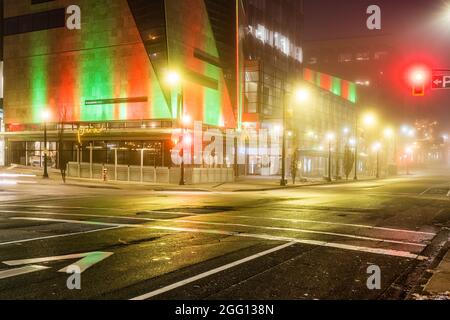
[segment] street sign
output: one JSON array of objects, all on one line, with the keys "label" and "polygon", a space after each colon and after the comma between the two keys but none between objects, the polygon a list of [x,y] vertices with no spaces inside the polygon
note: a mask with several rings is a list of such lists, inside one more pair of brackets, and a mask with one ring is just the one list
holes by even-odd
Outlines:
[{"label": "street sign", "polygon": [[433,75],[432,80],[432,89],[450,89],[450,75]]}]

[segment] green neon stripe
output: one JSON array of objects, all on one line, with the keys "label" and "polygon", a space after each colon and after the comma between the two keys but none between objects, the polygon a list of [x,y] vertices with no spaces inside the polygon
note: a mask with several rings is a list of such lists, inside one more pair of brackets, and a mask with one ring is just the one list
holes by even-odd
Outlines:
[{"label": "green neon stripe", "polygon": [[48,56],[42,49],[42,43],[47,43],[48,39],[47,32],[37,32],[31,39],[31,54],[33,57],[30,63],[31,89],[31,95],[32,119],[33,123],[38,123],[42,122],[42,112],[49,107],[48,105],[48,64],[49,66]]}]

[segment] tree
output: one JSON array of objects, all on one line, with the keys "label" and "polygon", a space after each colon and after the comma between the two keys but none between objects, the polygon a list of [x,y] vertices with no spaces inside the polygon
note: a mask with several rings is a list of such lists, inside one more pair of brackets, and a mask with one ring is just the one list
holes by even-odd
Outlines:
[{"label": "tree", "polygon": [[354,167],[355,161],[355,156],[351,149],[348,145],[345,146],[344,157],[344,168],[347,181]]},{"label": "tree", "polygon": [[295,185],[298,172],[299,168],[299,155],[298,151],[295,151],[292,157],[291,166],[291,175],[293,180],[293,184]]}]

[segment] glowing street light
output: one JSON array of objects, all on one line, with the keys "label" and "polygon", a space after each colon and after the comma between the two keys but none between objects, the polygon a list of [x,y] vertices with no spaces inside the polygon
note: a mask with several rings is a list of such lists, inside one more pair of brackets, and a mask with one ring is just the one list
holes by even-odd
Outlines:
[{"label": "glowing street light", "polygon": [[366,127],[374,127],[377,123],[377,117],[373,114],[370,113],[370,114],[365,115],[363,119],[363,122]]},{"label": "glowing street light", "polygon": [[188,124],[189,126],[192,122],[192,118],[188,115],[183,115],[182,119],[182,123],[187,126]]},{"label": "glowing street light", "polygon": [[310,95],[310,91],[305,88],[298,88],[295,93],[295,98],[298,103],[304,103],[309,101],[311,97]]},{"label": "glowing street light", "polygon": [[385,138],[389,139],[392,138],[393,138],[394,134],[394,130],[391,128],[386,128],[383,133]]},{"label": "glowing street light", "polygon": [[331,133],[327,133],[326,138],[328,142],[332,142],[335,138],[335,134],[330,132]]},{"label": "glowing street light", "polygon": [[381,150],[382,146],[380,142],[377,142],[373,144],[372,149],[375,152],[379,152]]},{"label": "glowing street light", "polygon": [[356,145],[356,139],[355,138],[351,138],[349,141],[350,146],[355,147]]},{"label": "glowing street light", "polygon": [[180,84],[182,80],[181,75],[177,72],[172,70],[172,71],[167,72],[165,80],[166,80],[167,85],[171,86],[172,87]]}]

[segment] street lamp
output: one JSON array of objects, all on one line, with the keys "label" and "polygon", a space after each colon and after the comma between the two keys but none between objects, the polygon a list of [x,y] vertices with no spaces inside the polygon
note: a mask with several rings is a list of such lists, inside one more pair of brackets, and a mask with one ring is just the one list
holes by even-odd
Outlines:
[{"label": "street lamp", "polygon": [[[281,175],[280,186],[287,186],[286,173],[286,164],[287,146],[286,142],[287,136],[287,110],[288,108],[286,87],[284,84],[283,99],[283,127],[281,128],[282,132],[282,171]],[[301,87],[295,90],[294,94],[296,102],[300,104],[306,104],[310,99],[310,93],[308,89]]]},{"label": "street lamp", "polygon": [[49,120],[50,122],[51,116],[51,112],[47,109],[46,109],[42,111],[41,118],[43,122],[44,126],[44,171],[43,176],[44,180],[49,178],[48,169],[48,164],[47,155],[48,151],[47,144],[47,124]]},{"label": "street lamp", "polygon": [[304,103],[309,101],[310,99],[310,91],[305,88],[298,88],[295,93],[295,96],[298,103]]},{"label": "street lamp", "polygon": [[363,122],[366,127],[372,127],[376,125],[377,121],[377,117],[373,114],[369,113],[370,114],[365,115],[363,119]]},{"label": "street lamp", "polygon": [[384,136],[386,139],[390,139],[393,138],[394,134],[394,130],[391,128],[386,128],[384,131]]},{"label": "street lamp", "polygon": [[185,172],[184,153],[184,149],[185,141],[184,141],[185,126],[189,124],[191,120],[190,117],[184,114],[184,95],[183,80],[181,74],[176,71],[172,70],[172,71],[167,72],[165,79],[168,86],[172,89],[177,87],[181,87],[180,92],[178,96],[178,100],[179,102],[177,115],[178,123],[182,130],[182,140],[181,157],[180,174],[180,178],[179,185],[184,187],[185,183]]},{"label": "street lamp", "polygon": [[380,152],[382,147],[381,143],[377,142],[373,145],[373,147],[372,148],[375,153],[376,151],[377,157],[377,165],[376,178],[379,179],[380,177]]},{"label": "street lamp", "polygon": [[[355,139],[355,170],[354,180],[357,181],[358,179],[358,158],[359,138],[359,117],[357,113],[356,119],[356,123],[355,128],[356,132]],[[371,127],[375,126],[378,120],[377,119],[376,115],[372,114],[373,113],[368,113],[362,117],[363,123],[366,127]]]},{"label": "street lamp", "polygon": [[331,182],[332,180],[332,142],[335,138],[335,135],[332,133],[328,133],[326,137],[329,146],[328,165],[328,179],[327,177],[328,182]]}]

